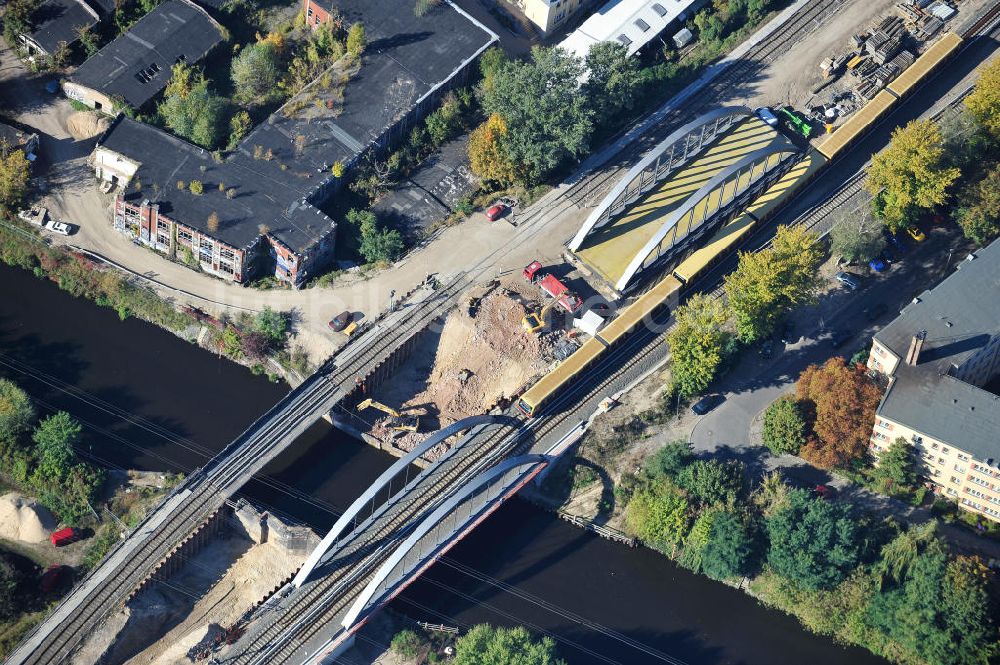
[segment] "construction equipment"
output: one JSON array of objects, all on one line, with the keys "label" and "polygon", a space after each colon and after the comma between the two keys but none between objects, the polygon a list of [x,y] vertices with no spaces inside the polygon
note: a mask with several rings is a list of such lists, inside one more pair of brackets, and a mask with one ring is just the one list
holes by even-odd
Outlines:
[{"label": "construction equipment", "polygon": [[401,432],[417,432],[419,428],[419,416],[404,414],[386,405],[369,398],[356,405],[356,409],[360,412],[370,407],[380,410],[387,414],[393,419],[388,426],[390,429]]},{"label": "construction equipment", "polygon": [[790,107],[779,108],[779,112],[793,129],[807,139],[811,136],[812,127],[806,119]]},{"label": "construction equipment", "polygon": [[545,305],[538,313],[532,312],[527,314],[522,320],[522,327],[528,332],[537,334],[544,330],[547,324],[546,320],[546,316],[551,308],[555,305],[557,301],[551,301]]}]

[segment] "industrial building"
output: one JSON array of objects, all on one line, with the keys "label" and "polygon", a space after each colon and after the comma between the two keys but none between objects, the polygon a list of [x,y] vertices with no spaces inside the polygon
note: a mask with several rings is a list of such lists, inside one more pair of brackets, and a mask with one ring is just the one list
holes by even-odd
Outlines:
[{"label": "industrial building", "polygon": [[112,115],[122,104],[135,110],[142,107],[165,88],[170,79],[172,66],[181,63],[194,65],[224,40],[225,29],[191,0],[164,0],[129,29],[84,62],[62,85],[66,96]]},{"label": "industrial building", "polygon": [[4,122],[0,121],[0,145],[5,149],[16,149],[21,150],[30,162],[35,160],[39,144],[39,138],[38,134],[30,131],[26,131]]},{"label": "industrial building", "polygon": [[[656,38],[675,20],[679,25],[698,7],[703,4],[703,0],[611,0],[599,9],[561,42],[558,46],[584,59],[594,44],[607,41],[614,41],[624,45],[629,55],[637,53]],[[542,1],[541,4],[556,4]]]},{"label": "industrial building", "polygon": [[1000,522],[1000,395],[1000,280],[1000,240],[988,246],[969,255],[950,276],[933,289],[921,294],[902,310],[901,315],[875,335],[867,366],[889,378],[888,387],[878,407],[870,447],[875,458],[900,437],[913,446],[922,464],[924,476],[934,485],[935,491],[957,502],[960,507]]},{"label": "industrial building", "polygon": [[[298,286],[331,262],[335,251],[336,222],[324,213],[347,177],[334,177],[331,167],[338,162],[348,171],[368,155],[381,153],[401,138],[454,87],[465,82],[479,55],[498,39],[496,35],[447,2],[420,18],[389,0],[347,0],[338,4],[340,14],[348,23],[363,22],[369,43],[357,74],[336,90],[311,85],[258,125],[227,158],[217,162],[209,152],[153,127],[120,116],[99,140],[91,159],[98,178],[115,191],[114,222],[116,229],[139,242],[219,277],[241,282],[269,273],[272,262],[275,278]],[[199,183],[200,194],[191,189],[191,181]]]},{"label": "industrial building", "polygon": [[80,29],[94,28],[104,17],[113,13],[115,9],[115,0],[45,0],[33,11],[31,19],[32,28],[30,32],[18,35],[19,46],[25,51],[29,59],[40,56],[49,57],[57,53],[61,48],[68,47],[78,41]]}]

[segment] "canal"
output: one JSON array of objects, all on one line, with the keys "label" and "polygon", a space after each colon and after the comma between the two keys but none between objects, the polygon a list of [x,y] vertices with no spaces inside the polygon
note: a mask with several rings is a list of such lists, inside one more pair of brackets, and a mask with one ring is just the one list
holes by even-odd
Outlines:
[{"label": "canal", "polygon": [[[682,569],[647,549],[632,549],[597,538],[517,499],[508,503],[394,601],[394,608],[412,618],[463,626],[485,621],[497,624],[522,624],[557,637],[561,654],[571,665],[664,663],[772,665],[808,663],[815,665],[884,663],[863,650],[840,648],[826,639],[806,633],[791,617],[763,608],[745,594]],[[121,322],[113,311],[73,297],[26,272],[0,265],[0,375],[18,381],[44,410],[66,409],[87,426],[81,452],[107,467],[187,472],[205,462],[286,393],[288,389],[134,318]],[[247,498],[322,531],[394,459],[335,430],[321,420],[244,490]]]}]

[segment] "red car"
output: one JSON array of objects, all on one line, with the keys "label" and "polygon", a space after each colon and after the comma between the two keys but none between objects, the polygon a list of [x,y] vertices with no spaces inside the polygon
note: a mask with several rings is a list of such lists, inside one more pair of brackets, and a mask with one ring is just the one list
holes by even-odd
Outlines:
[{"label": "red car", "polygon": [[495,221],[505,214],[509,210],[508,206],[502,203],[498,203],[489,208],[486,212],[486,216],[489,221]]},{"label": "red car", "polygon": [[72,527],[67,527],[54,532],[50,536],[50,540],[54,547],[59,547],[64,546],[74,542],[79,539],[79,532]]}]

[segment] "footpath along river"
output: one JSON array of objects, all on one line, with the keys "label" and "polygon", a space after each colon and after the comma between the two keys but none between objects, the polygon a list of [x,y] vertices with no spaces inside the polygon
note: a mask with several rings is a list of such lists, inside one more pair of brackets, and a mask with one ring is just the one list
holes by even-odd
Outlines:
[{"label": "footpath along river", "polygon": [[[846,649],[804,631],[793,618],[760,606],[750,596],[680,568],[650,550],[630,548],[598,538],[520,500],[510,501],[393,602],[393,608],[415,619],[461,626],[487,621],[497,624],[526,624],[559,640],[560,654],[572,665],[665,663],[767,665],[865,665],[885,662],[860,649]],[[282,396],[288,389],[134,318],[121,322],[113,311],[73,297],[27,272],[0,266],[0,375],[19,382],[45,410],[65,409],[87,425],[81,452],[107,467],[186,472],[204,463]],[[245,497],[324,532],[336,517],[394,459],[320,422],[266,469],[267,478],[244,487]]]}]

